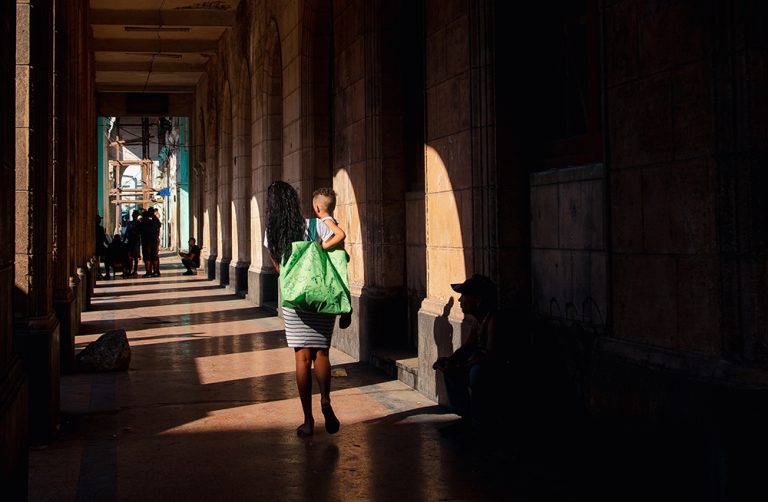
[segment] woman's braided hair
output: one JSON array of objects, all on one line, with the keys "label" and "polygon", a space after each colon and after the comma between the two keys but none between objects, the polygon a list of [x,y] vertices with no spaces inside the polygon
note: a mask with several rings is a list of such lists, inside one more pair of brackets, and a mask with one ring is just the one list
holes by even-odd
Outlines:
[{"label": "woman's braided hair", "polygon": [[305,228],[305,221],[301,213],[298,195],[294,187],[283,181],[275,181],[268,186],[267,199],[267,226],[266,231],[269,251],[275,262],[279,263],[291,256],[291,242],[303,240]]}]

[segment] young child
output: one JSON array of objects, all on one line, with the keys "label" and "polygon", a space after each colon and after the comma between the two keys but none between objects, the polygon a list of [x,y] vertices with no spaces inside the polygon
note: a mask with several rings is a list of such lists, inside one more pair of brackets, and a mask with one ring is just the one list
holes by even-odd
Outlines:
[{"label": "young child", "polygon": [[312,203],[314,211],[318,218],[327,225],[330,230],[334,232],[334,237],[322,243],[322,247],[327,250],[342,245],[346,235],[343,230],[339,227],[337,222],[333,215],[336,203],[336,194],[334,190],[330,188],[319,188],[313,194],[313,201]]},{"label": "young child", "polygon": [[[327,225],[328,228],[334,232],[334,237],[322,243],[322,247],[327,250],[336,247],[343,247],[343,243],[346,235],[342,229],[338,226],[338,222],[333,216],[336,204],[336,194],[334,190],[330,188],[321,188],[313,192],[313,208],[318,218]],[[350,326],[351,322],[351,313],[340,315],[339,327],[344,329]],[[348,254],[346,259],[349,260]]]}]

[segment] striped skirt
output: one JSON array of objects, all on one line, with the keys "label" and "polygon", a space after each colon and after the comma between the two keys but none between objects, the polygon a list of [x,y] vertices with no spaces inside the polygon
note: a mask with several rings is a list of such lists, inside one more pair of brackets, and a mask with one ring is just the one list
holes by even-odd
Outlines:
[{"label": "striped skirt", "polygon": [[292,348],[302,348],[306,347],[317,348],[329,348],[336,317],[335,315],[300,312],[282,306],[283,321],[284,319],[287,345]]}]

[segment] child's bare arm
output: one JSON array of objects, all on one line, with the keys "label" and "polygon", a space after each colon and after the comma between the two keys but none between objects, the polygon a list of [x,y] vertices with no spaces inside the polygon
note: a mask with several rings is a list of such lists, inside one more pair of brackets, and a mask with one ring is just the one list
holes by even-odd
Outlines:
[{"label": "child's bare arm", "polygon": [[337,225],[333,218],[326,219],[324,222],[333,233],[333,236],[322,243],[322,248],[326,250],[331,249],[335,247],[343,247],[343,242],[346,236],[345,232]]}]

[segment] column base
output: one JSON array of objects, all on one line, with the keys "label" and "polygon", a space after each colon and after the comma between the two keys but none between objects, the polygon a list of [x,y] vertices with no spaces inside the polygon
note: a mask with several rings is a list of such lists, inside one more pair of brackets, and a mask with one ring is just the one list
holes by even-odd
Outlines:
[{"label": "column base", "polygon": [[63,290],[56,291],[54,295],[54,309],[59,322],[60,334],[60,360],[62,372],[68,373],[73,371],[74,367],[74,356],[75,336],[79,333],[80,319],[78,308],[78,301],[70,281],[70,286]]},{"label": "column base", "polygon": [[88,310],[90,303],[89,294],[88,292],[89,286],[88,282],[90,278],[87,267],[78,267],[76,273],[76,278],[78,285],[77,292],[78,290],[78,301],[80,302],[81,310],[82,311]]},{"label": "column base", "polygon": [[0,370],[0,396],[3,396],[0,408],[0,444],[4,445],[0,451],[0,465],[4,466],[0,472],[0,484],[3,488],[3,497],[8,500],[27,500],[28,488],[28,421],[29,417],[28,402],[28,383],[22,367],[22,363],[18,356],[13,356]]},{"label": "column base", "polygon": [[85,286],[85,304],[86,310],[90,310],[93,296],[95,290],[96,282],[99,270],[99,261],[98,257],[93,257],[88,261],[87,261],[84,268],[85,276],[83,283]]},{"label": "column base", "polygon": [[231,260],[231,258],[224,257],[217,260],[215,264],[216,269],[219,279],[219,284],[222,286],[229,286],[229,267]]},{"label": "column base", "polygon": [[229,278],[229,288],[233,290],[234,293],[243,298],[246,297],[248,290],[248,273],[250,262],[242,262],[238,261],[238,262],[230,264],[228,272]]},{"label": "column base", "polygon": [[418,313],[418,383],[417,390],[431,399],[435,400],[442,404],[448,404],[442,377],[431,367],[438,357],[448,356],[457,348],[461,346],[463,321],[450,318],[451,310],[456,309],[460,310],[456,304],[452,302],[445,303],[434,299],[427,299],[422,302],[422,306]]},{"label": "column base", "polygon": [[337,326],[333,336],[333,345],[340,350],[361,361],[369,361],[373,348],[405,348],[407,344],[407,299],[401,290],[368,288],[361,291],[359,295],[353,292],[351,296],[352,310],[351,324],[343,329]]},{"label": "column base", "polygon": [[217,255],[211,255],[203,262],[205,270],[207,274],[207,278],[210,280],[214,280],[216,277],[216,263]]},{"label": "column base", "polygon": [[50,312],[46,317],[23,319],[15,328],[18,345],[28,378],[29,386],[29,424],[30,436],[33,442],[48,442],[54,437],[58,429],[60,401],[60,362],[59,325],[54,313]]},{"label": "column base", "polygon": [[275,309],[278,303],[278,275],[274,269],[262,267],[263,268],[251,268],[247,271],[248,291],[246,298],[251,302],[260,307]]}]

